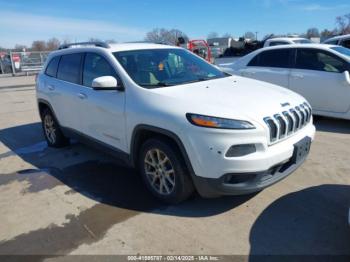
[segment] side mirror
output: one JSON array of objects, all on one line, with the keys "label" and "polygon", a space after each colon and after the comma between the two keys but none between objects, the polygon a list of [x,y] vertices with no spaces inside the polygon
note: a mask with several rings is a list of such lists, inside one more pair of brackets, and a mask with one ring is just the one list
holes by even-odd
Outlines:
[{"label": "side mirror", "polygon": [[343,74],[344,74],[345,82],[348,84],[350,84],[350,75],[349,71],[344,71]]},{"label": "side mirror", "polygon": [[120,86],[118,89],[118,82],[116,78],[112,76],[103,76],[101,77],[95,78],[92,83],[92,88],[95,90],[121,90]]}]

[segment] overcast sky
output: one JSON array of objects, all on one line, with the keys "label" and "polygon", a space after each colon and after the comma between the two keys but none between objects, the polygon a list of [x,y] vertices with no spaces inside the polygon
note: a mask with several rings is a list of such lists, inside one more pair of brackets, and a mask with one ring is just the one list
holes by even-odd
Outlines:
[{"label": "overcast sky", "polygon": [[45,1],[39,0],[0,0],[0,46],[7,47],[13,47],[16,43],[30,45],[33,40],[46,40],[54,36],[61,40],[84,41],[91,37],[98,38],[103,40],[114,39],[121,42],[128,41],[142,40],[146,32],[158,27],[175,28],[185,32],[190,38],[205,38],[209,32],[214,31],[220,34],[229,33],[236,37],[242,36],[246,31],[258,31],[260,38],[269,33],[302,33],[311,27],[318,27],[321,31],[325,28],[333,29],[335,25],[335,17],[350,12],[350,0],[244,0],[222,0],[218,1],[194,0],[138,0],[101,0],[97,1],[87,0],[82,1],[76,0]]}]

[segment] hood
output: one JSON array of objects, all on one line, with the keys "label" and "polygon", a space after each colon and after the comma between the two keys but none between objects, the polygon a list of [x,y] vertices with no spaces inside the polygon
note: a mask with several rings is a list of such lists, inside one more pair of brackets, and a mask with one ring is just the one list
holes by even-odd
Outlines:
[{"label": "hood", "polygon": [[306,101],[299,95],[287,89],[275,85],[260,81],[237,76],[231,76],[231,77],[175,86],[156,89],[152,89],[152,92],[162,95],[163,103],[170,106],[174,102],[177,108],[180,106],[184,111],[193,113],[204,114],[214,116],[241,119],[250,119],[257,120],[257,116],[260,120],[265,117],[274,115]]}]

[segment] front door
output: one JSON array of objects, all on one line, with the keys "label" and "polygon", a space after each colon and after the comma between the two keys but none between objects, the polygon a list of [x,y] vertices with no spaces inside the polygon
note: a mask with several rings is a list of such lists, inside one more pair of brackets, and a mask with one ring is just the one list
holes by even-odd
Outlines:
[{"label": "front door", "polygon": [[107,58],[101,54],[93,53],[86,53],[83,66],[82,79],[82,86],[83,90],[80,95],[79,107],[82,120],[82,132],[86,135],[120,150],[127,152],[125,126],[125,92],[114,90],[96,90],[92,89],[92,83],[93,79],[103,76],[112,76],[116,78],[121,85],[121,82],[117,75],[115,70]]},{"label": "front door", "polygon": [[289,88],[305,97],[310,103],[314,110],[341,113],[348,112],[350,105],[350,86],[346,81],[343,73],[347,68],[347,63],[342,59],[327,51],[308,48],[299,48],[297,52],[296,62],[294,67],[291,71],[289,82]]}]

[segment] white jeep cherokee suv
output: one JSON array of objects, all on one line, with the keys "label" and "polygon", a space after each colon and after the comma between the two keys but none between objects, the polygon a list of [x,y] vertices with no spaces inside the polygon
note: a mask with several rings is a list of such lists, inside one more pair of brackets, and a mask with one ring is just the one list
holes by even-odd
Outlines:
[{"label": "white jeep cherokee suv", "polygon": [[289,90],[263,82],[226,74],[197,56],[184,49],[165,45],[147,44],[127,44],[82,43],[62,46],[59,50],[51,53],[42,72],[38,75],[36,89],[39,110],[47,143],[51,146],[58,147],[66,145],[71,137],[77,138],[108,149],[131,166],[138,168],[149,190],[157,197],[169,203],[177,203],[189,197],[195,189],[204,197],[245,194],[262,190],[287,176],[303,163],[308,153],[315,133],[310,106],[303,97]]}]

